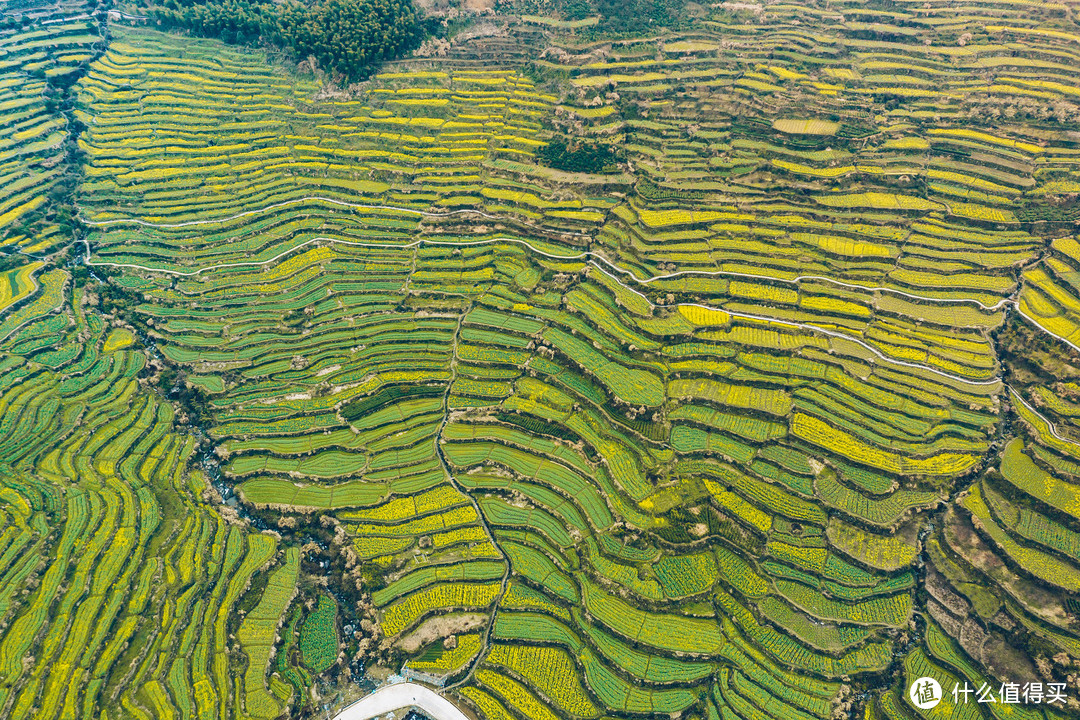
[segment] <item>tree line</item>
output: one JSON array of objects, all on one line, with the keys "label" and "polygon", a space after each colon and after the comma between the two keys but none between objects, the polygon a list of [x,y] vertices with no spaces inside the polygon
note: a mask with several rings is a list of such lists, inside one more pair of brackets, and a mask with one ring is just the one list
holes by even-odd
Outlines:
[{"label": "tree line", "polygon": [[160,27],[181,29],[199,36],[217,38],[232,44],[267,44],[285,49],[301,61],[312,59],[320,69],[338,75],[351,82],[367,78],[382,61],[399,57],[415,48],[423,38],[424,31],[410,0],[316,0],[310,3],[288,0],[282,3],[253,0],[166,0],[163,4],[149,9],[148,14]]}]

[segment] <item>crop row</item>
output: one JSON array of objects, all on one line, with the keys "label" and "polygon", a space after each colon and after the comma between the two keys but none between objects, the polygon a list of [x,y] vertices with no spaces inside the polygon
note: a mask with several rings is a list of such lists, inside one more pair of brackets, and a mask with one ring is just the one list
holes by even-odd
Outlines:
[{"label": "crop row", "polygon": [[[0,638],[1,703],[10,717],[48,717],[89,714],[106,705],[137,714],[212,716],[223,714],[244,691],[227,673],[232,651],[226,646],[227,623],[253,575],[273,559],[278,544],[271,536],[253,534],[229,525],[199,498],[206,484],[201,475],[186,469],[195,447],[190,439],[173,433],[173,408],[139,391],[134,375],[144,366],[142,356],[133,351],[131,333],[115,330],[107,334],[99,316],[86,314],[81,291],[61,290],[60,302],[73,319],[49,333],[50,343],[34,350],[36,358],[72,345],[78,352],[47,365],[20,362],[20,356],[5,352],[2,360],[12,373],[3,395],[5,433],[0,455],[12,474],[4,483],[5,551],[0,557],[5,589],[0,609],[7,622]],[[267,658],[271,648],[257,640],[275,629],[278,615],[291,596],[298,557],[293,550],[291,564],[277,571],[243,629],[244,644],[263,648],[253,654]],[[267,663],[252,659],[246,681],[249,706],[258,703],[256,687],[262,690]],[[166,520],[162,506],[186,509],[175,520]],[[26,322],[26,334],[52,321],[47,317]],[[78,419],[70,413],[70,407],[81,408]]]}]

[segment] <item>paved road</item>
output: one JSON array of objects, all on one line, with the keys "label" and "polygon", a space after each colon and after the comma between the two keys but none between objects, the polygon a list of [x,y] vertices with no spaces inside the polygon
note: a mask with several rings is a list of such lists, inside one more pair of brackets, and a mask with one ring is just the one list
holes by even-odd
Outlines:
[{"label": "paved road", "polygon": [[416,708],[434,720],[470,720],[455,705],[426,687],[415,683],[403,682],[383,687],[349,706],[335,716],[334,720],[370,720],[399,709]]}]

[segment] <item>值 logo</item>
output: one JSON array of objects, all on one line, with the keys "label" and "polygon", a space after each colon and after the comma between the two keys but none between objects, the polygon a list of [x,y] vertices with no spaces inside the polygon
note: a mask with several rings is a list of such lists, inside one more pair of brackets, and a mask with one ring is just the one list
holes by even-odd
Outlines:
[{"label": "\u503c logo", "polygon": [[928,710],[933,708],[938,705],[942,698],[942,691],[939,682],[933,678],[924,676],[916,680],[910,687],[909,696],[912,703],[918,708],[922,710]]}]

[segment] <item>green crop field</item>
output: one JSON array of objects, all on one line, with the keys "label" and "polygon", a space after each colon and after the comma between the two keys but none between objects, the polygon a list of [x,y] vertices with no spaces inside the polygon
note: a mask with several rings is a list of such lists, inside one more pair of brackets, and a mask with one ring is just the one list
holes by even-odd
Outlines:
[{"label": "green crop field", "polygon": [[336,650],[339,643],[338,635],[335,625],[337,613],[337,604],[330,596],[320,595],[318,599],[316,608],[306,616],[302,625],[299,645],[305,665],[314,672],[321,672],[327,669],[336,658]]},{"label": "green crop field", "polygon": [[[368,0],[296,4],[12,2],[0,14],[0,718],[175,720],[331,716],[394,674],[431,686],[477,720],[680,718],[684,720],[916,720],[921,717],[1064,720],[1080,713],[1080,417],[1080,6],[1072,0],[807,0],[713,3],[582,0],[415,3],[418,21],[391,20],[397,50],[346,63],[331,44],[300,58],[288,13],[350,11]],[[962,703],[952,687],[1034,683],[1065,688],[1063,702]],[[908,687],[924,675],[938,679],[946,696],[932,712],[916,706]],[[215,25],[216,13],[241,13],[248,25]],[[358,25],[319,29],[345,43]]]}]

